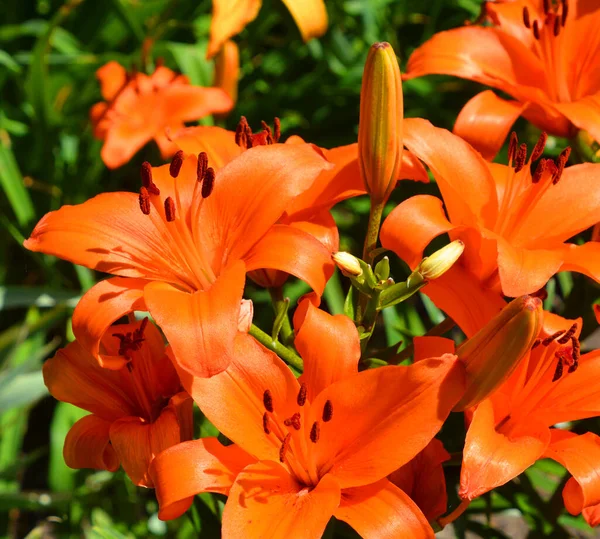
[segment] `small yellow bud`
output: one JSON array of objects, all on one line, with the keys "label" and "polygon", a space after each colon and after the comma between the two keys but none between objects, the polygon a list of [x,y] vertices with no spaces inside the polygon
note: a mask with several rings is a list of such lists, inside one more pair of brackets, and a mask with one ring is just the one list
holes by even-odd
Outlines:
[{"label": "small yellow bud", "polygon": [[347,252],[337,252],[332,255],[332,259],[338,267],[345,275],[350,276],[358,277],[362,274],[362,270],[359,259],[351,254]]},{"label": "small yellow bud", "polygon": [[464,250],[464,243],[460,240],[455,240],[434,253],[430,256],[423,259],[416,270],[420,273],[425,280],[433,280],[439,278],[451,268],[460,257]]},{"label": "small yellow bud", "polygon": [[360,173],[367,190],[371,196],[372,201],[380,203],[386,201],[394,187],[400,172],[403,148],[402,140],[403,100],[400,71],[394,50],[389,43],[374,43],[370,49],[364,68],[361,92],[358,142]]},{"label": "small yellow bud", "polygon": [[542,301],[538,298],[523,296],[513,300],[497,315],[472,337],[460,346],[456,353],[465,367],[467,383],[467,389],[459,403],[454,407],[454,411],[461,411],[476,405],[486,398],[502,384],[514,371],[520,361],[531,348],[541,327],[543,319]]}]

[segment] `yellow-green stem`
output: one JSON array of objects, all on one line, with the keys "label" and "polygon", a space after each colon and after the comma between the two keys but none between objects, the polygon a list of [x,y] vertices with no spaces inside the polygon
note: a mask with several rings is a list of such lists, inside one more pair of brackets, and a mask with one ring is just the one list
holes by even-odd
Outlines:
[{"label": "yellow-green stem", "polygon": [[287,363],[300,373],[303,372],[303,363],[302,358],[278,341],[274,341],[272,337],[253,324],[248,333],[267,348],[271,350],[281,357]]}]

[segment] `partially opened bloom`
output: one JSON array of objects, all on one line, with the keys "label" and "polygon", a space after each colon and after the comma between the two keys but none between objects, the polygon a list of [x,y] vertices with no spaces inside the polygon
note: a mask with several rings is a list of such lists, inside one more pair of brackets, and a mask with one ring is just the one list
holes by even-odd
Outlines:
[{"label": "partially opened bloom", "polygon": [[529,155],[525,144],[518,146],[516,138],[512,138],[508,166],[486,162],[468,143],[458,137],[423,120],[405,119],[404,145],[429,166],[439,186],[443,200],[433,196],[421,195],[410,198],[396,207],[384,222],[381,233],[381,245],[395,252],[413,268],[420,262],[425,248],[433,238],[448,232],[451,239],[461,239],[466,246],[459,263],[486,287],[512,297],[535,293],[558,271],[577,271],[600,281],[600,244],[591,241],[583,245],[568,243],[568,239],[600,221],[600,166],[588,164],[565,167],[570,149],[563,151],[557,161],[541,158],[545,142],[544,135]]},{"label": "partially opened bloom", "polygon": [[69,402],[92,413],[75,423],[67,435],[64,448],[65,463],[72,468],[87,468],[116,471],[120,463],[132,481],[139,486],[152,487],[153,483],[147,473],[151,460],[164,449],[192,438],[192,399],[181,388],[179,378],[166,352],[162,336],[153,324],[145,320],[138,322],[112,326],[99,345],[110,354],[115,354],[120,350],[128,357],[128,365],[119,370],[111,370],[100,367],[93,356],[76,341],[61,350],[43,365],[44,381],[52,395],[60,401]]},{"label": "partially opened bloom", "polygon": [[[262,5],[262,0],[213,0],[213,11],[207,55],[208,59],[216,54],[227,40],[239,33],[251,22],[255,19]],[[304,41],[323,35],[327,31],[328,18],[324,0],[282,0],[290,12],[298,27]]]},{"label": "partially opened bloom", "polygon": [[163,66],[158,67],[151,76],[140,73],[127,73],[124,67],[112,60],[97,71],[97,76],[100,81],[102,93],[105,102],[98,103],[92,107],[90,114],[94,127],[94,135],[105,142],[100,155],[108,168],[116,168],[128,162],[139,149],[152,139],[158,144],[162,157],[166,158],[174,154],[177,148],[166,137],[166,131],[182,129],[185,122],[194,121],[214,113],[223,113],[229,111],[233,105],[232,99],[222,88],[208,88],[192,86],[185,76],[178,74]]},{"label": "partially opened bloom", "polygon": [[175,154],[172,164],[154,168],[147,163],[142,166],[142,187],[139,195],[127,192],[104,193],[76,206],[65,206],[41,219],[24,245],[29,249],[55,255],[75,263],[116,275],[99,283],[84,295],[74,312],[73,331],[80,341],[105,367],[120,368],[126,360],[122,356],[102,353],[98,343],[109,325],[131,311],[149,311],[166,335],[181,366],[199,376],[208,376],[226,369],[237,330],[246,272],[265,267],[279,269],[305,280],[316,292],[321,293],[334,268],[329,251],[311,235],[301,230],[277,222],[295,198],[309,188],[322,171],[330,166],[318,151],[306,144],[252,148],[215,172],[205,153],[183,157],[182,153]]},{"label": "partially opened bloom", "polygon": [[360,350],[358,333],[351,320],[341,315],[331,316],[315,308],[308,300],[303,300],[295,315],[296,345],[304,360],[304,373],[298,380],[281,360],[245,335],[239,335],[236,345],[240,360],[232,362],[227,370],[209,379],[192,378],[184,374],[184,381],[207,418],[235,444],[223,448],[214,437],[178,445],[162,453],[154,463],[151,473],[156,484],[160,519],[176,518],[189,507],[195,493],[209,491],[227,494],[228,498],[223,515],[223,537],[319,538],[331,516],[346,521],[364,537],[434,537],[426,519],[410,497],[386,478],[427,446],[464,390],[463,373],[453,354],[425,360],[414,366],[389,366],[357,373]]},{"label": "partially opened bloom", "polygon": [[600,7],[597,2],[586,0],[563,0],[554,3],[540,0],[517,0],[512,2],[486,3],[487,18],[493,25],[484,27],[472,25],[436,34],[413,53],[408,62],[406,79],[431,74],[447,74],[473,80],[509,94],[515,100],[506,100],[487,90],[474,97],[460,113],[455,126],[455,132],[466,139],[488,159],[493,158],[504,141],[514,121],[521,115],[542,129],[554,135],[572,137],[579,128],[588,131],[595,140],[600,141],[600,81],[597,76],[599,65],[600,43],[597,38],[597,29],[600,22]]}]

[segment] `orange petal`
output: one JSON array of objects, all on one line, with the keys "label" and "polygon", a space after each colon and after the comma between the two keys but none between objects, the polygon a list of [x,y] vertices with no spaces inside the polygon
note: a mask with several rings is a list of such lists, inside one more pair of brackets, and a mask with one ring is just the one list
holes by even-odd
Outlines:
[{"label": "orange petal", "polygon": [[339,508],[334,512],[335,517],[346,522],[365,539],[409,537],[414,538],[434,538],[434,533],[426,518],[412,499],[402,490],[385,478],[375,483],[365,486],[343,489],[341,502]]},{"label": "orange petal", "polygon": [[467,142],[446,130],[435,127],[426,120],[418,119],[406,119],[404,123],[404,144],[413,154],[428,165],[440,188],[450,220],[455,226],[460,224],[473,225],[489,223],[494,224],[498,208],[494,181],[486,162]]},{"label": "orange petal", "polygon": [[324,0],[282,0],[292,15],[301,33],[302,37],[305,42],[313,38],[322,36],[326,31],[328,23],[328,18]]},{"label": "orange petal", "polygon": [[294,275],[309,284],[313,290],[319,294],[323,293],[326,283],[333,273],[334,265],[331,259],[331,253],[326,247],[310,234],[298,228],[287,225],[275,225],[251,248],[244,258],[248,271],[259,269],[276,269]]},{"label": "orange petal", "polygon": [[119,467],[119,460],[109,440],[109,431],[111,423],[91,414],[80,419],[72,426],[66,436],[63,453],[66,465],[73,469],[87,468],[115,472]]},{"label": "orange petal", "polygon": [[100,353],[100,342],[109,327],[120,318],[134,311],[145,311],[146,307],[143,298],[143,290],[148,281],[137,279],[114,277],[100,282],[90,289],[81,299],[74,310],[72,323],[73,327],[73,333],[83,347],[96,358],[100,366],[117,370],[123,367],[127,361],[123,356]]},{"label": "orange petal", "polygon": [[321,414],[328,399],[334,408],[331,421],[321,423],[319,440],[313,449],[318,469],[327,470],[334,475],[343,488],[365,485],[379,480],[406,463],[425,447],[439,430],[452,408],[464,392],[464,371],[453,355],[435,359],[427,359],[410,366],[389,366],[365,371],[335,383],[320,393],[311,406],[311,414],[315,416],[313,420],[321,421]]},{"label": "orange petal", "polygon": [[495,430],[494,410],[490,398],[480,403],[474,413],[466,438],[461,473],[459,497],[471,500],[515,478],[541,457],[550,440],[550,433],[548,429],[530,422],[528,426],[528,434],[512,438],[500,433]]},{"label": "orange petal", "polygon": [[204,438],[175,445],[161,452],[152,462],[150,469],[150,475],[156,489],[156,494],[159,505],[159,519],[164,520],[171,520],[179,517],[189,508],[195,495],[202,492],[214,492],[227,495],[237,476],[243,468],[255,460],[236,445],[223,446],[216,438]]},{"label": "orange petal", "polygon": [[450,455],[445,449],[440,440],[434,439],[416,457],[402,467],[391,474],[388,478],[392,483],[398,487],[412,499],[423,513],[428,521],[432,521],[446,512],[447,504],[446,482],[442,463],[450,460]]},{"label": "orange petal", "polygon": [[454,354],[455,350],[455,344],[453,340],[442,337],[432,336],[424,336],[422,337],[413,337],[414,353],[413,361],[415,362],[429,358],[434,358],[439,357],[445,354]]},{"label": "orange petal", "polygon": [[480,152],[485,159],[492,160],[501,148],[512,126],[527,105],[514,101],[508,101],[497,96],[494,92],[488,90],[478,94],[465,105],[459,114],[452,133],[459,136]]},{"label": "orange petal", "polygon": [[274,539],[311,539],[322,536],[327,524],[340,502],[340,488],[335,479],[327,473],[313,489],[300,484],[277,462],[265,461],[249,465],[238,475],[229,495],[223,514],[222,534],[224,539],[241,537],[252,539],[267,537]]},{"label": "orange petal", "polygon": [[203,377],[212,376],[226,369],[231,359],[233,343],[237,330],[241,303],[245,279],[245,265],[239,261],[224,270],[209,290],[190,293],[183,292],[170,285],[163,283],[152,283],[146,286],[144,293],[145,300],[150,312],[164,332],[173,350],[177,364],[182,368],[195,376]]},{"label": "orange petal", "polygon": [[582,245],[578,245],[568,244],[568,248],[564,254],[564,264],[561,266],[560,271],[574,271],[584,274],[600,283],[600,244],[596,242],[589,242]]},{"label": "orange petal", "polygon": [[330,253],[338,252],[339,248],[339,235],[337,225],[329,210],[325,209],[312,214],[307,215],[301,218],[298,214],[283,218],[280,222],[284,223],[308,233],[314,237],[327,248]]},{"label": "orange petal", "polygon": [[261,0],[213,0],[213,13],[210,32],[210,39],[207,52],[207,58],[214,56],[228,39],[242,31],[247,24],[255,19],[261,6]]},{"label": "orange petal", "polygon": [[131,123],[128,118],[124,118],[123,120],[113,124],[107,129],[106,134],[101,152],[101,157],[104,163],[108,168],[113,169],[117,168],[130,161],[133,156],[148,142],[154,137],[155,133],[154,127],[151,123],[140,125],[137,123]]},{"label": "orange petal", "polygon": [[242,149],[235,143],[235,136],[233,131],[229,131],[219,127],[213,126],[197,126],[183,129],[176,133],[173,137],[174,142],[185,154],[197,154],[201,152],[206,152],[209,160],[209,165],[217,171],[242,153]]},{"label": "orange petal", "polygon": [[127,82],[127,73],[124,67],[115,61],[111,61],[106,64],[97,70],[96,75],[100,83],[101,91],[103,97],[106,101],[110,101],[114,99],[118,93],[124,86]]},{"label": "orange petal", "polygon": [[576,127],[586,130],[596,141],[600,141],[600,97],[597,94],[584,97],[576,101],[560,103],[555,103],[554,106],[558,111],[566,116]]},{"label": "orange petal", "polygon": [[351,319],[344,315],[333,316],[317,308],[307,299],[302,299],[294,315],[294,326],[296,330],[296,337],[294,343],[304,362],[304,372],[300,379],[300,383],[306,383],[308,392],[308,398],[311,402],[319,393],[334,382],[350,377],[358,372],[358,363],[361,353],[358,331]]},{"label": "orange petal", "polygon": [[423,257],[423,252],[429,243],[436,237],[455,228],[445,216],[442,202],[439,198],[428,195],[417,195],[406,200],[396,207],[385,220],[382,227],[380,236],[382,245],[387,249],[392,250],[412,268],[416,267]]},{"label": "orange petal", "polygon": [[221,88],[209,87],[200,87],[188,85],[171,85],[164,89],[164,107],[169,113],[170,121],[194,121],[214,113],[222,113],[230,111],[233,106],[233,102],[230,96]]},{"label": "orange petal", "polygon": [[215,59],[214,82],[214,86],[223,90],[228,94],[235,106],[237,100],[238,88],[238,82],[240,74],[240,70],[239,49],[236,43],[231,40],[227,40],[224,44],[218,55]]},{"label": "orange petal", "polygon": [[300,387],[290,369],[275,355],[260,345],[251,337],[245,334],[239,334],[235,341],[235,359],[225,371],[211,378],[200,378],[183,375],[182,380],[184,387],[192,396],[208,419],[226,436],[258,459],[268,459],[278,461],[281,442],[274,435],[266,436],[263,428],[263,415],[265,411],[263,400],[264,392],[268,389],[272,395],[274,408],[279,417],[289,417],[298,410],[296,400]]}]

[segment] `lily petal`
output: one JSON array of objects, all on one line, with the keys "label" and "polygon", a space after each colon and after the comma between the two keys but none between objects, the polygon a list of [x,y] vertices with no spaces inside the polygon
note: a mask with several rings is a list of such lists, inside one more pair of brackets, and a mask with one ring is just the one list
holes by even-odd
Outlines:
[{"label": "lily petal", "polygon": [[171,85],[164,90],[164,107],[169,111],[170,116],[183,122],[196,120],[205,116],[215,113],[222,113],[230,111],[233,106],[233,102],[231,98],[225,91],[220,88],[212,87],[199,87],[185,84],[187,85]]},{"label": "lily petal", "polygon": [[119,459],[110,443],[109,436],[110,422],[91,414],[80,419],[71,428],[66,436],[63,453],[66,465],[73,469],[87,468],[115,472],[119,467]]},{"label": "lily petal", "polygon": [[586,130],[596,141],[600,141],[600,95],[597,93],[582,98],[576,101],[560,103],[555,103],[554,107],[571,121],[576,127]]},{"label": "lily petal", "polygon": [[454,354],[455,350],[455,344],[453,340],[442,337],[432,336],[419,336],[413,338],[414,352],[413,361],[417,362],[424,359],[439,357],[445,354]]},{"label": "lily petal", "polygon": [[282,222],[296,228],[308,233],[325,246],[329,253],[333,253],[339,251],[339,235],[337,225],[329,210],[326,209],[301,217],[297,214],[283,218]]},{"label": "lily petal", "polygon": [[185,154],[197,154],[201,152],[206,152],[208,157],[209,164],[217,171],[242,153],[242,149],[235,143],[235,136],[234,132],[215,126],[194,126],[178,131],[173,137],[173,141]]},{"label": "lily petal", "polygon": [[164,520],[171,520],[179,517],[189,508],[195,495],[202,492],[213,492],[228,495],[237,475],[255,460],[236,445],[223,446],[216,438],[204,438],[175,445],[165,450],[154,459],[150,467],[150,475],[156,489],[156,494],[159,505],[159,519]]},{"label": "lily petal", "polygon": [[111,61],[101,67],[96,72],[96,76],[99,81],[102,95],[105,101],[112,101],[127,82],[127,73],[124,67],[115,61]]},{"label": "lily petal", "polygon": [[277,462],[265,461],[249,465],[240,473],[231,489],[223,514],[223,523],[222,532],[224,539],[244,537],[250,539],[269,537],[273,539],[287,539],[291,537],[299,539],[311,539],[322,536],[327,524],[340,502],[340,487],[331,475],[325,475],[313,489],[300,484]]},{"label": "lily petal", "polygon": [[366,486],[343,489],[340,506],[334,514],[335,517],[346,522],[365,539],[408,537],[425,539],[434,537],[433,531],[427,520],[416,504],[406,493],[385,478],[375,483]]},{"label": "lily petal", "polygon": [[290,12],[298,27],[305,42],[313,38],[322,36],[326,31],[328,23],[328,17],[325,5],[324,0],[282,0]]},{"label": "lily petal", "polygon": [[242,31],[247,24],[255,19],[262,4],[261,0],[246,0],[241,2],[237,0],[213,0],[213,10],[210,33],[210,39],[207,54],[207,58],[214,56],[228,39]]}]

